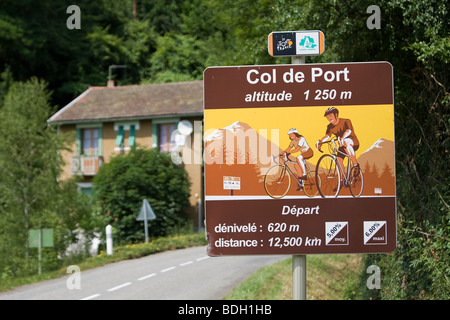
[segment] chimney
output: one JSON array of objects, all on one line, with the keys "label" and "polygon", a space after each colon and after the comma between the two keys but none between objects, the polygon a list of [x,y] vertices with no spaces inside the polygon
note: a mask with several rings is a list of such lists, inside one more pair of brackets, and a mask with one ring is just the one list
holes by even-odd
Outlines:
[{"label": "chimney", "polygon": [[115,87],[115,81],[113,80],[108,80],[107,82],[107,86],[108,88]]}]

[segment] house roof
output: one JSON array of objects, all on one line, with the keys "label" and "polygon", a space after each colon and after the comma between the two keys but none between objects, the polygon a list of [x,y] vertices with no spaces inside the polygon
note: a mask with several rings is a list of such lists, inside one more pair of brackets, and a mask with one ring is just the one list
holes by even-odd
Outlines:
[{"label": "house roof", "polygon": [[57,124],[102,121],[141,119],[155,118],[169,116],[188,116],[201,115],[203,112],[203,81],[191,81],[185,82],[109,87],[102,87],[92,86],[71,102],[52,116],[48,122]]}]

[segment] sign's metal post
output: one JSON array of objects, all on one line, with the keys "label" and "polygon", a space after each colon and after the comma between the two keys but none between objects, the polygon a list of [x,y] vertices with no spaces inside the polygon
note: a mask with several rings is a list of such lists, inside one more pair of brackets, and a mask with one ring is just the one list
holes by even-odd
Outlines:
[{"label": "sign's metal post", "polygon": [[152,220],[156,219],[156,216],[148,201],[149,200],[144,199],[138,216],[136,219],[138,221],[144,221],[144,223],[145,243],[149,243],[148,224],[148,220]]},{"label": "sign's metal post", "polygon": [[[306,255],[292,255],[292,294],[293,300],[306,300]],[[291,56],[291,64],[305,64],[305,56]]]},{"label": "sign's metal post", "polygon": [[148,235],[148,223],[147,208],[144,204],[143,206],[144,212],[144,222],[145,238],[145,243],[147,243],[149,242]]},{"label": "sign's metal post", "polygon": [[41,260],[42,242],[42,229],[38,229],[38,273],[40,276],[42,272],[41,265]]},{"label": "sign's metal post", "polygon": [[291,64],[305,64],[305,56],[292,56],[291,59]]},{"label": "sign's metal post", "polygon": [[306,255],[292,255],[292,284],[293,300],[306,300]]}]

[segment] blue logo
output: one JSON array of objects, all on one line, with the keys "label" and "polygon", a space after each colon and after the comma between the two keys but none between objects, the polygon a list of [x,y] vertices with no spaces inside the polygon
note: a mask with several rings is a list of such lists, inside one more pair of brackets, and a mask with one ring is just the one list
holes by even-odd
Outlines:
[{"label": "blue logo", "polygon": [[309,36],[305,36],[304,38],[300,40],[299,45],[303,50],[315,50],[317,46],[318,45],[314,43],[314,39]]}]

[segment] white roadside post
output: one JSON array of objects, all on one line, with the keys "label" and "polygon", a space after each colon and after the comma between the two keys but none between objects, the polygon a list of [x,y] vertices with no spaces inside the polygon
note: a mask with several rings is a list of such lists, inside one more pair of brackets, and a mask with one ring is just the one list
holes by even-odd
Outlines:
[{"label": "white roadside post", "polygon": [[112,227],[111,225],[107,225],[106,228],[106,247],[107,255],[112,255],[113,253],[113,246],[112,231]]}]

